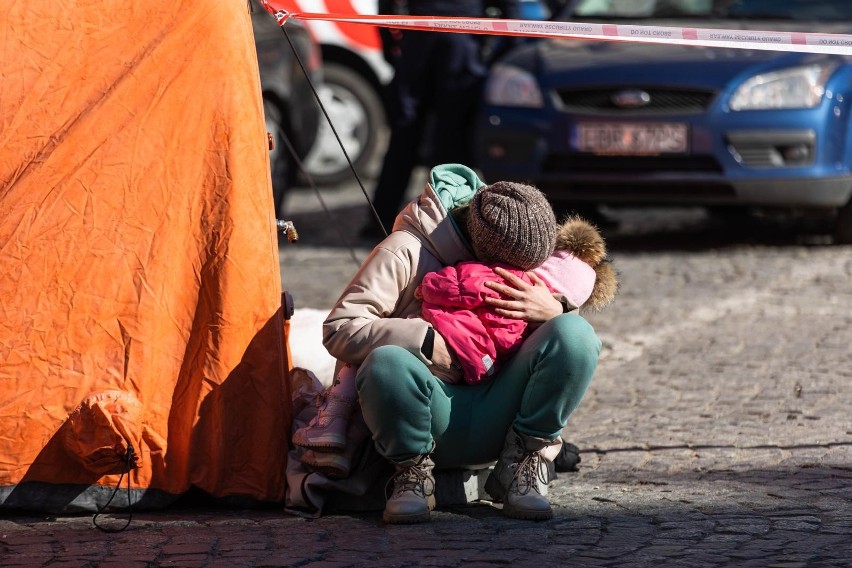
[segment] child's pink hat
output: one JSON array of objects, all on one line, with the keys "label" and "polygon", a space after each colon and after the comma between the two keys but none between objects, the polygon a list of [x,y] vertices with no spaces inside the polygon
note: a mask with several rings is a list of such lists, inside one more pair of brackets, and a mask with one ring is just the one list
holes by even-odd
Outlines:
[{"label": "child's pink hat", "polygon": [[542,265],[532,271],[546,282],[554,292],[565,296],[571,304],[579,308],[588,301],[592,294],[596,279],[596,272],[591,266],[565,250],[558,250],[548,257]]}]

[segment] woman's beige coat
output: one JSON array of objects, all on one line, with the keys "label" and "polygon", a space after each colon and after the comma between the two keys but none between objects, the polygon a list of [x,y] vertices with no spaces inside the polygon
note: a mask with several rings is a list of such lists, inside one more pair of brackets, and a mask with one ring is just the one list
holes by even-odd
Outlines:
[{"label": "woman's beige coat", "polygon": [[435,166],[421,196],[409,203],[397,217],[391,234],[376,246],[343,292],[323,324],[323,342],[330,354],[342,362],[360,364],[374,348],[385,345],[402,346],[428,364],[432,363],[421,351],[430,324],[420,318],[420,301],[414,298],[414,292],[425,274],[465,260],[473,260],[473,254],[447,212],[453,208],[468,203],[477,189],[484,184],[470,168],[456,164]]}]

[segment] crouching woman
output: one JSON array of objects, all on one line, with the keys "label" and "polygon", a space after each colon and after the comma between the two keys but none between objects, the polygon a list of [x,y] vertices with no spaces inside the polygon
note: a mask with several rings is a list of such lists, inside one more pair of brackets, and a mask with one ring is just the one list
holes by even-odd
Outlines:
[{"label": "crouching woman", "polygon": [[[535,187],[502,183],[486,186],[468,167],[452,164],[434,167],[424,191],[398,215],[391,234],[374,248],[343,292],[323,324],[324,345],[338,361],[358,366],[355,382],[363,416],[379,453],[394,465],[393,488],[382,516],[387,523],[427,522],[434,507],[434,468],[473,467],[497,461],[485,489],[502,506],[505,515],[523,519],[551,519],[553,510],[542,492],[542,452],[560,443],[560,434],[588,388],[598,361],[601,343],[591,326],[565,298],[552,293],[542,281],[533,277],[531,283],[497,268],[502,280],[487,284],[494,294],[487,302],[502,316],[528,321],[529,332],[519,349],[486,381],[473,385],[461,382],[461,368],[443,337],[420,316],[421,304],[414,294],[425,274],[497,251],[509,251],[516,266],[529,270],[541,264],[554,250],[556,223],[550,204]],[[475,252],[470,241],[470,227],[486,232]]]}]

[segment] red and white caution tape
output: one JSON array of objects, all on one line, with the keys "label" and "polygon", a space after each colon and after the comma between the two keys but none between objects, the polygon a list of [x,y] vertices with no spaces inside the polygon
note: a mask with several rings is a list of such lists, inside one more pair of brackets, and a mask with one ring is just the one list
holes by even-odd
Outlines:
[{"label": "red and white caution tape", "polygon": [[275,0],[262,0],[265,7],[282,26],[290,17],[301,20],[320,20],[371,25],[401,29],[438,31],[456,33],[610,41],[781,51],[852,55],[852,35],[700,28],[603,24],[572,22],[426,16],[396,16],[319,13],[290,13],[280,7]]}]

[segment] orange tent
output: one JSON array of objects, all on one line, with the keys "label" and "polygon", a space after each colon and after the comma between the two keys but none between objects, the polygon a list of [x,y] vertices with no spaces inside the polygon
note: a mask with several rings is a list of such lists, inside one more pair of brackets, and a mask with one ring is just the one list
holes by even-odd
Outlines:
[{"label": "orange tent", "polygon": [[265,501],[283,501],[287,438],[290,424],[285,325],[282,313],[278,252],[258,68],[246,0],[47,1],[17,0],[5,4],[0,29],[0,282],[0,508],[61,511],[90,511],[106,502],[122,471],[128,468],[134,506],[162,506],[194,486],[217,496],[242,496]]}]

